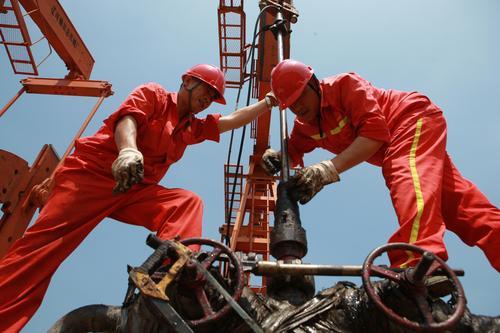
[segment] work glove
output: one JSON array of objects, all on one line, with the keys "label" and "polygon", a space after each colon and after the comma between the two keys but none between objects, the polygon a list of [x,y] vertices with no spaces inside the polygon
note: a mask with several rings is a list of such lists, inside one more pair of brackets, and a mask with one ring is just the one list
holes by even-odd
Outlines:
[{"label": "work glove", "polygon": [[130,189],[133,185],[141,182],[144,176],[144,167],[143,156],[140,151],[134,148],[122,148],[120,151],[118,156],[112,165],[112,173],[116,181],[116,185],[113,189],[113,194],[123,193]]},{"label": "work glove", "polygon": [[265,100],[268,107],[270,109],[279,105],[279,103],[276,97],[272,91],[269,91],[265,96]]},{"label": "work glove", "polygon": [[281,170],[281,152],[273,150],[274,149],[268,148],[264,153],[261,160],[260,164],[267,174],[271,176],[276,174],[277,173]]},{"label": "work glove", "polygon": [[332,161],[328,160],[300,169],[289,181],[290,183],[291,194],[293,198],[302,204],[306,204],[308,202],[326,185],[331,183],[340,181],[339,175]]}]

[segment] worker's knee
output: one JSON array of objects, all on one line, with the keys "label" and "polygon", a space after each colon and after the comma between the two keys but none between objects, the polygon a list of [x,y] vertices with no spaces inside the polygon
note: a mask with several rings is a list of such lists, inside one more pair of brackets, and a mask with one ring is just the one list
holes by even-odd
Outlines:
[{"label": "worker's knee", "polygon": [[180,194],[182,198],[181,203],[181,205],[187,207],[185,208],[198,209],[202,209],[203,207],[203,201],[199,195],[191,191],[183,189],[180,189]]}]

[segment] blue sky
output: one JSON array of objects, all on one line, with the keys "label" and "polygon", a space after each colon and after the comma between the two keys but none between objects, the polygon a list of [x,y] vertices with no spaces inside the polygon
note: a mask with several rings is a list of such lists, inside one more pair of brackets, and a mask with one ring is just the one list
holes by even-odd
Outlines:
[{"label": "blue sky", "polygon": [[[500,2],[492,0],[468,1],[463,0],[421,1],[320,0],[314,1],[296,0],[295,5],[300,13],[298,23],[293,26],[291,56],[313,66],[319,78],[342,72],[357,72],[378,87],[421,91],[443,109],[448,125],[448,152],[464,176],[476,183],[495,205],[500,205],[499,177],[500,109],[499,60]],[[217,9],[218,1],[142,1],[139,7],[136,2],[114,0],[77,2],[62,0],[62,4],[96,60],[91,79],[111,81],[115,95],[106,99],[85,133],[91,135],[136,85],[151,81],[159,82],[172,92],[177,90],[184,70],[196,63],[218,63]],[[308,237],[309,251],[305,261],[320,264],[360,264],[371,250],[384,243],[395,230],[397,222],[380,170],[366,163],[343,174],[342,182],[327,187],[308,205],[301,207],[302,222]],[[94,303],[121,304],[127,285],[126,264],[139,265],[151,251],[144,244],[148,230],[105,219],[63,264],[54,276],[41,308],[22,332],[43,332],[63,314],[77,307]],[[24,95],[0,120],[0,148],[14,153],[31,163],[44,143],[51,143],[61,155],[95,102],[93,98]],[[219,240],[218,227],[224,222],[223,181],[223,165],[226,159],[229,135],[224,135],[220,144],[209,142],[190,147],[181,161],[172,167],[160,184],[169,187],[184,187],[197,193],[205,200],[204,236]],[[462,279],[469,306],[474,313],[499,315],[498,293],[500,282],[499,276],[478,248],[470,248],[449,232],[446,237],[450,266],[464,268],[467,274]],[[0,55],[0,104],[6,103],[20,88],[19,80],[23,78],[12,73],[4,51]],[[64,65],[54,53],[40,69],[41,77],[63,77],[66,73]],[[251,34],[257,13],[257,1],[246,0],[247,30]],[[213,104],[206,113],[230,113],[235,103],[235,90],[227,92],[228,103],[224,108]],[[277,113],[272,118],[271,146],[279,147]],[[306,156],[306,163],[313,163],[331,156],[326,151],[317,151]],[[319,277],[316,281],[318,290],[333,284],[340,279]],[[39,61],[49,50],[40,42],[34,50]],[[247,165],[252,143],[247,138],[243,161]],[[41,34],[30,24],[33,41]],[[353,277],[352,282],[360,284],[360,279]]]}]

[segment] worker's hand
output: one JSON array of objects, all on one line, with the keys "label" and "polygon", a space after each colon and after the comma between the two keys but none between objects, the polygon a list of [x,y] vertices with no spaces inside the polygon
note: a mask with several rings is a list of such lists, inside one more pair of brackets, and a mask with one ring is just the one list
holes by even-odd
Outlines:
[{"label": "worker's hand", "polygon": [[34,185],[29,195],[29,199],[30,203],[37,207],[43,207],[47,202],[52,190],[54,186],[54,177],[50,177],[45,179],[41,184]]},{"label": "worker's hand", "polygon": [[303,168],[297,172],[294,176],[290,178],[290,185],[292,197],[302,204],[305,204],[311,200],[323,187],[323,186],[331,183],[340,181],[339,175],[332,161],[328,160]]},{"label": "worker's hand", "polygon": [[130,189],[133,185],[141,182],[144,176],[143,154],[135,148],[122,148],[120,151],[118,156],[112,165],[112,173],[116,181],[116,185],[113,189],[113,194],[123,193]]},{"label": "worker's hand", "polygon": [[277,173],[281,170],[281,153],[270,148],[266,150],[262,156],[262,159],[260,164],[267,174],[271,176],[276,174]]},{"label": "worker's hand", "polygon": [[272,91],[269,91],[265,96],[266,104],[267,104],[269,109],[270,109],[279,105],[279,103],[276,97]]}]

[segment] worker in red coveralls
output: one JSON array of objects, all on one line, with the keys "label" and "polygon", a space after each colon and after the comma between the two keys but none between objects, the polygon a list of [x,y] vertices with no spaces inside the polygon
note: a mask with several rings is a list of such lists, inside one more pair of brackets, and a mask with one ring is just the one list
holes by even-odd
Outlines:
[{"label": "worker in red coveralls", "polygon": [[0,263],[0,332],[18,332],[33,315],[41,303],[52,276],[61,263],[106,216],[126,223],[143,226],[156,233],[161,239],[201,237],[203,202],[195,193],[179,188],[166,188],[158,184],[170,166],[181,158],[187,146],[207,140],[219,141],[220,133],[236,128],[248,123],[271,108],[276,101],[267,96],[261,101],[226,116],[214,114],[200,120],[194,116],[207,108],[213,101],[225,105],[224,93],[225,85],[224,75],[219,68],[209,65],[197,65],[188,70],[182,77],[182,83],[178,93],[168,92],[158,84],[151,83],[140,86],[133,91],[118,109],[104,121],[104,125],[92,136],[80,139],[76,143],[74,152],[55,173],[55,186],[36,222],[13,246]]},{"label": "worker in red coveralls", "polygon": [[[289,108],[296,116],[288,145],[288,153],[291,164],[303,166],[303,155],[319,147],[336,154],[334,158],[303,168],[290,179],[291,191],[298,201],[305,205],[325,185],[339,181],[341,173],[364,161],[380,166],[392,199],[400,227],[390,238],[388,242],[401,242],[413,244],[433,252],[443,259],[448,259],[443,239],[445,228],[453,231],[469,246],[476,245],[482,249],[493,267],[500,272],[500,210],[489,202],[474,184],[462,177],[452,162],[446,150],[446,124],[441,110],[421,93],[379,89],[355,73],[339,74],[320,81],[315,77],[312,68],[293,60],[284,60],[273,69],[271,76],[271,86],[281,109]],[[395,251],[390,254],[391,264],[395,267],[413,266],[419,258],[405,251]],[[273,174],[279,171],[281,154],[270,149],[263,154],[262,164],[268,173]]]}]

